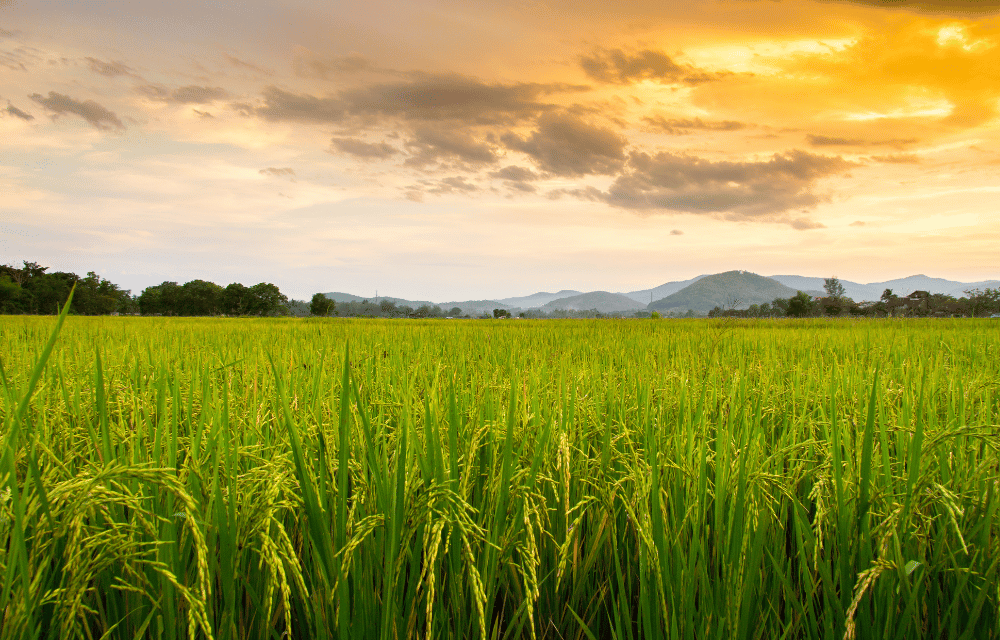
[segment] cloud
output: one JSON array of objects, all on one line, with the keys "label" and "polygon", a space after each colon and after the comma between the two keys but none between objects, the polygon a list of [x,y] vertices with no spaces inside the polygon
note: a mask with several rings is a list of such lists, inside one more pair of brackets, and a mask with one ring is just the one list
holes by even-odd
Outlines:
[{"label": "cloud", "polygon": [[491,84],[460,75],[414,74],[416,78],[402,82],[377,84],[367,87],[342,91],[339,97],[353,115],[371,115],[398,116],[413,120],[458,120],[469,124],[484,125],[510,124],[529,119],[539,114],[553,109],[554,105],[539,100],[543,97],[556,93],[585,91],[590,87],[557,83],[535,83]]},{"label": "cloud", "polygon": [[627,141],[612,130],[591,125],[577,118],[566,115],[546,114],[538,120],[538,128],[526,139],[512,133],[503,135],[502,140],[509,149],[522,152],[531,157],[544,172],[562,176],[577,176],[601,174],[610,175],[618,172],[625,163],[624,151]]},{"label": "cloud", "polygon": [[866,225],[867,224],[863,221],[857,221],[851,222],[849,226],[856,227],[862,227]]},{"label": "cloud", "polygon": [[[272,121],[289,121],[319,123],[339,123],[345,116],[345,110],[343,102],[337,98],[319,98],[309,95],[299,95],[288,92],[270,85],[263,90],[264,105],[259,107],[247,107],[248,112]],[[238,109],[245,105],[232,105]]]},{"label": "cloud", "polygon": [[677,236],[685,234],[682,230],[674,229],[670,231],[670,235]]},{"label": "cloud", "polygon": [[748,125],[741,122],[728,120],[720,121],[704,121],[700,118],[690,119],[668,119],[662,116],[651,116],[642,118],[654,131],[671,135],[687,135],[693,130],[730,131],[745,129]]},{"label": "cloud", "polygon": [[19,32],[0,28],[0,38],[11,38],[18,34]]},{"label": "cloud", "polygon": [[335,137],[331,139],[331,149],[348,154],[360,159],[368,160],[385,159],[400,152],[398,149],[384,142],[378,143],[369,143],[362,140],[351,138]]},{"label": "cloud", "polygon": [[590,79],[607,84],[632,84],[643,80],[655,81],[665,84],[683,84],[694,85],[715,80],[725,74],[708,73],[687,65],[679,65],[663,52],[648,49],[632,53],[628,53],[621,49],[598,49],[594,53],[579,57],[580,66]]},{"label": "cloud", "polygon": [[273,75],[273,72],[269,70],[249,62],[240,59],[226,53],[225,58],[234,67],[246,69],[265,75]]},{"label": "cloud", "polygon": [[852,139],[840,137],[833,137],[809,134],[806,137],[810,145],[815,146],[862,146],[866,144],[866,141],[859,139]]},{"label": "cloud", "polygon": [[506,180],[515,181],[529,181],[536,180],[540,177],[534,172],[528,168],[511,165],[495,171],[491,172],[490,177]]},{"label": "cloud", "polygon": [[919,157],[915,154],[891,154],[887,155],[872,156],[868,159],[875,161],[884,163],[905,164],[919,164],[921,161]]},{"label": "cloud", "polygon": [[491,144],[478,140],[471,134],[463,130],[449,127],[432,125],[421,125],[414,129],[413,138],[405,143],[405,147],[411,154],[403,164],[410,166],[421,167],[437,162],[448,160],[456,160],[460,165],[473,167],[491,164],[497,161],[498,157],[497,149]]},{"label": "cloud", "polygon": [[642,153],[632,154],[629,161],[629,171],[617,178],[608,191],[607,200],[611,205],[634,210],[652,210],[659,209],[697,213],[720,214],[729,219],[745,219],[780,216],[789,210],[810,208],[822,200],[810,190],[818,179],[845,171],[856,164],[835,156],[831,157],[795,150],[762,161],[712,161],[693,156],[662,152],[652,156]]},{"label": "cloud", "polygon": [[294,183],[294,177],[296,174],[294,169],[288,167],[280,168],[269,167],[258,171],[261,175],[277,177],[289,176]]},{"label": "cloud", "polygon": [[405,189],[405,194],[408,199],[419,202],[423,202],[423,194],[441,195],[450,194],[468,194],[480,191],[479,187],[467,181],[465,177],[455,176],[457,177],[450,177],[439,180],[420,180],[416,185],[411,185]]},{"label": "cloud", "polygon": [[214,118],[214,117],[210,112],[202,111],[201,111],[197,109],[192,109],[193,112],[203,119],[208,118]]},{"label": "cloud", "polygon": [[136,91],[149,98],[161,102],[183,104],[204,104],[228,97],[228,92],[224,89],[219,87],[189,86],[180,87],[171,91],[161,86],[152,85],[137,86]]},{"label": "cloud", "polygon": [[876,141],[872,141],[858,138],[852,138],[807,134],[806,138],[810,145],[815,146],[865,146],[869,145],[878,146],[889,146],[900,147],[918,142],[917,138],[897,139],[892,139]]},{"label": "cloud", "polygon": [[86,57],[90,69],[95,73],[108,77],[113,77],[127,75],[133,75],[132,70],[123,63],[119,62],[105,62],[92,57]]},{"label": "cloud", "polygon": [[310,51],[300,51],[295,56],[292,63],[293,71],[297,77],[327,80],[334,80],[346,75],[356,74],[366,72],[384,72],[385,70],[380,69],[370,60],[358,54],[327,58],[323,58]]},{"label": "cloud", "polygon": [[29,96],[30,99],[43,106],[57,116],[69,113],[77,115],[83,118],[94,127],[100,130],[107,130],[111,129],[124,130],[125,126],[115,114],[98,103],[90,100],[81,102],[65,95],[50,91],[46,97],[36,93]]},{"label": "cloud", "polygon": [[9,103],[5,110],[8,113],[23,120],[28,121],[33,119],[35,117],[11,105]]},{"label": "cloud", "polygon": [[924,13],[943,14],[966,16],[985,15],[1000,13],[1000,7],[994,2],[979,0],[892,0],[888,3],[884,0],[822,0],[826,2],[844,2],[852,4],[889,9],[907,9]]},{"label": "cloud", "polygon": [[504,186],[513,192],[528,193],[537,193],[537,187],[531,182],[540,178],[535,172],[527,168],[514,165],[510,165],[501,169],[489,173],[489,177],[503,180]]},{"label": "cloud", "polygon": [[795,230],[808,230],[826,228],[824,224],[804,218],[798,218],[787,221]]},{"label": "cloud", "polygon": [[584,200],[594,202],[607,202],[607,194],[592,186],[586,186],[586,187],[570,189],[566,188],[552,190],[546,193],[546,197],[551,200],[556,200],[566,196],[572,197],[580,200]]},{"label": "cloud", "polygon": [[348,89],[323,97],[293,93],[274,86],[267,87],[262,91],[263,104],[257,106],[233,104],[233,108],[273,121],[291,121],[321,123],[341,123],[350,116],[362,118],[397,118],[407,122],[456,121],[463,126],[485,126],[510,125],[535,118],[538,114],[553,110],[557,106],[542,100],[547,96],[561,92],[576,92],[590,89],[585,86],[556,83],[543,84],[535,83],[491,84],[460,75],[438,75],[414,73],[409,80]]}]

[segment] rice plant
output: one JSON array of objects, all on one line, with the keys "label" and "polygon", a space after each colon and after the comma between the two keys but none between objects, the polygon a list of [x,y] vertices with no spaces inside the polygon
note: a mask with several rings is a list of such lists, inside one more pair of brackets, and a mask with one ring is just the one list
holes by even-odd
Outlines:
[{"label": "rice plant", "polygon": [[826,321],[422,321],[69,317],[0,317],[0,359],[3,387],[0,474],[0,638],[617,638],[810,638],[1000,638],[1000,334],[990,320]]}]

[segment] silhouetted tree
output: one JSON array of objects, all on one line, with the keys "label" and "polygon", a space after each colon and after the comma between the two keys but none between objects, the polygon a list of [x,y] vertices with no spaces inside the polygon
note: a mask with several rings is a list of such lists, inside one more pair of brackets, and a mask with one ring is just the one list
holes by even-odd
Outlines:
[{"label": "silhouetted tree", "polygon": [[335,308],[335,301],[320,293],[314,294],[310,303],[310,314],[314,316],[329,316]]}]

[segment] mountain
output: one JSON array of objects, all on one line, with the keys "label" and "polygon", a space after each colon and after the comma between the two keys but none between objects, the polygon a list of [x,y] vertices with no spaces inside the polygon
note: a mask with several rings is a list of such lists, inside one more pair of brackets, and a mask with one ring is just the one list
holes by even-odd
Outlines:
[{"label": "mountain", "polygon": [[582,311],[595,309],[602,313],[628,312],[643,309],[644,305],[624,295],[602,291],[596,291],[553,300],[541,306],[541,310],[548,313],[556,310],[577,311]]},{"label": "mountain", "polygon": [[[891,289],[897,296],[905,296],[918,290],[951,295],[957,297],[965,297],[966,289],[980,289],[1000,287],[1000,281],[995,280],[966,283],[939,278],[934,278],[921,274],[887,281],[863,284],[840,279],[847,296],[858,302],[879,300],[885,289]],[[806,289],[823,290],[824,278],[818,277],[806,277],[794,275],[774,275],[769,277],[791,288],[804,290]]]},{"label": "mountain", "polygon": [[652,300],[658,300],[677,292],[703,278],[707,277],[707,275],[699,275],[697,277],[681,281],[671,281],[650,289],[638,290],[620,294],[647,305]]},{"label": "mountain", "polygon": [[554,300],[580,295],[582,292],[574,290],[563,290],[555,293],[543,292],[534,293],[528,296],[504,298],[497,301],[506,306],[523,308],[527,309],[541,307]]},{"label": "mountain", "polygon": [[[706,313],[717,306],[723,307],[734,306],[743,310],[753,304],[769,303],[776,298],[788,298],[796,295],[797,290],[784,285],[773,279],[744,271],[731,271],[704,277],[677,292],[648,305],[648,309],[669,313],[681,313],[691,309],[698,313]],[[813,295],[822,295],[822,292],[806,291]]]}]

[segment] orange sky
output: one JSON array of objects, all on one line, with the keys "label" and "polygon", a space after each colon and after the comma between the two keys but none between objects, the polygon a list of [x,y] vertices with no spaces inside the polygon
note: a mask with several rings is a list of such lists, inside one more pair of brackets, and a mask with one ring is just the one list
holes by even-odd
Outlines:
[{"label": "orange sky", "polygon": [[631,290],[729,269],[878,281],[919,273],[965,281],[999,278],[1000,170],[1000,2],[709,1],[621,2],[514,0],[483,5],[469,1],[224,3],[219,1],[33,3],[0,1],[0,262],[36,260],[57,270],[95,271],[135,292],[164,280],[271,281],[296,298],[333,290],[441,301],[521,295],[542,289]]}]

